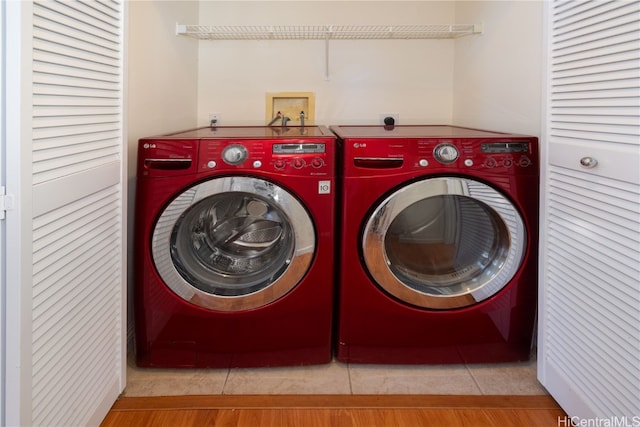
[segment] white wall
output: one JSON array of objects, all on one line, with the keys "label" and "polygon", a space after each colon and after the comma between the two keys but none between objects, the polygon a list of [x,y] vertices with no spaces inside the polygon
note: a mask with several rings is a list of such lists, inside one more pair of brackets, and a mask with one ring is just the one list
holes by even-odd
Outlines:
[{"label": "white wall", "polygon": [[453,105],[453,122],[460,125],[535,135],[539,135],[541,126],[542,66],[542,33],[543,1],[461,1],[456,3],[456,19],[457,23],[484,22],[484,32],[482,36],[467,37],[456,40],[455,53]]},{"label": "white wall", "polygon": [[[325,79],[325,41],[309,40],[261,40],[257,41],[199,41],[198,124],[207,125],[209,112],[221,112],[221,124],[265,124],[265,100],[267,92],[314,92],[316,99],[316,124],[362,123],[378,123],[380,113],[399,113],[400,123],[450,123],[452,115],[454,40],[330,40],[329,56],[330,80]],[[204,25],[368,25],[445,24],[454,23],[454,2],[358,1],[315,1],[293,2],[269,1],[203,1],[200,6],[199,24]]]},{"label": "white wall", "polygon": [[[130,174],[135,175],[135,142],[139,137],[208,124],[208,112],[221,112],[221,124],[262,124],[265,120],[266,92],[311,91],[316,95],[316,124],[377,123],[380,113],[400,113],[400,123],[448,123],[539,135],[540,129],[543,1],[211,1],[129,1],[131,34],[129,48],[129,100]],[[325,42],[316,40],[200,41],[175,35],[174,26],[180,24],[223,25],[372,25],[484,23],[485,34],[452,40],[332,40],[329,49],[329,80],[325,79]]]},{"label": "white wall", "polygon": [[130,139],[184,129],[195,125],[198,87],[197,82],[198,65],[197,46],[191,40],[175,35],[176,21],[197,21],[198,11],[198,1],[129,1],[128,78],[128,126]]}]

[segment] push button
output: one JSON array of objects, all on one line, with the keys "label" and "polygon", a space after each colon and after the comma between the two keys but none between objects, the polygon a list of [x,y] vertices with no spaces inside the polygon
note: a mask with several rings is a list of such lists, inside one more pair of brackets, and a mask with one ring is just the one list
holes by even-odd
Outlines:
[{"label": "push button", "polygon": [[497,166],[497,162],[495,158],[491,157],[490,157],[485,160],[484,165],[489,168],[493,168]]},{"label": "push button", "polygon": [[519,159],[518,164],[518,166],[523,167],[527,167],[531,165],[532,163],[532,162],[527,156],[523,156]]}]

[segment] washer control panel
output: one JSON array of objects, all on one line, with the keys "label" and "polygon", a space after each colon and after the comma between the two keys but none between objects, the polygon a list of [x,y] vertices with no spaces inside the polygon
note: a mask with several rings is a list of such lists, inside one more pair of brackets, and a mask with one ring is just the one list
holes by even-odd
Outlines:
[{"label": "washer control panel", "polygon": [[202,139],[200,143],[198,166],[199,171],[259,170],[298,175],[326,175],[333,174],[335,170],[335,145],[332,140],[322,139],[317,141],[300,139],[289,141],[267,140],[258,139],[250,140]]}]

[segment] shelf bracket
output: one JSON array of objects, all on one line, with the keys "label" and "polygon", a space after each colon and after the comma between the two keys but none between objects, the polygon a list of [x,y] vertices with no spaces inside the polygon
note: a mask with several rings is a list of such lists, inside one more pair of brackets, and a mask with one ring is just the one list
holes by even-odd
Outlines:
[{"label": "shelf bracket", "polygon": [[333,30],[331,26],[328,26],[325,32],[325,81],[329,81],[330,79],[329,55],[329,50],[330,52],[329,46],[331,35],[331,34]]}]

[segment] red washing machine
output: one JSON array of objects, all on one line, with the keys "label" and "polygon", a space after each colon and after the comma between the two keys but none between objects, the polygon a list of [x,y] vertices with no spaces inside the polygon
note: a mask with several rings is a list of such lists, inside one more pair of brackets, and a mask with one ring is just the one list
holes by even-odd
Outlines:
[{"label": "red washing machine", "polygon": [[238,367],[319,364],[331,361],[334,266],[336,138],[326,127],[209,127],[139,140],[135,230],[136,247],[135,256],[136,357],[138,365],[149,367]]},{"label": "red washing machine", "polygon": [[448,126],[336,126],[331,128],[342,142],[344,168],[342,201],[337,358],[342,362],[411,364],[452,363],[483,363],[529,360],[536,314],[539,169],[537,138]]}]

